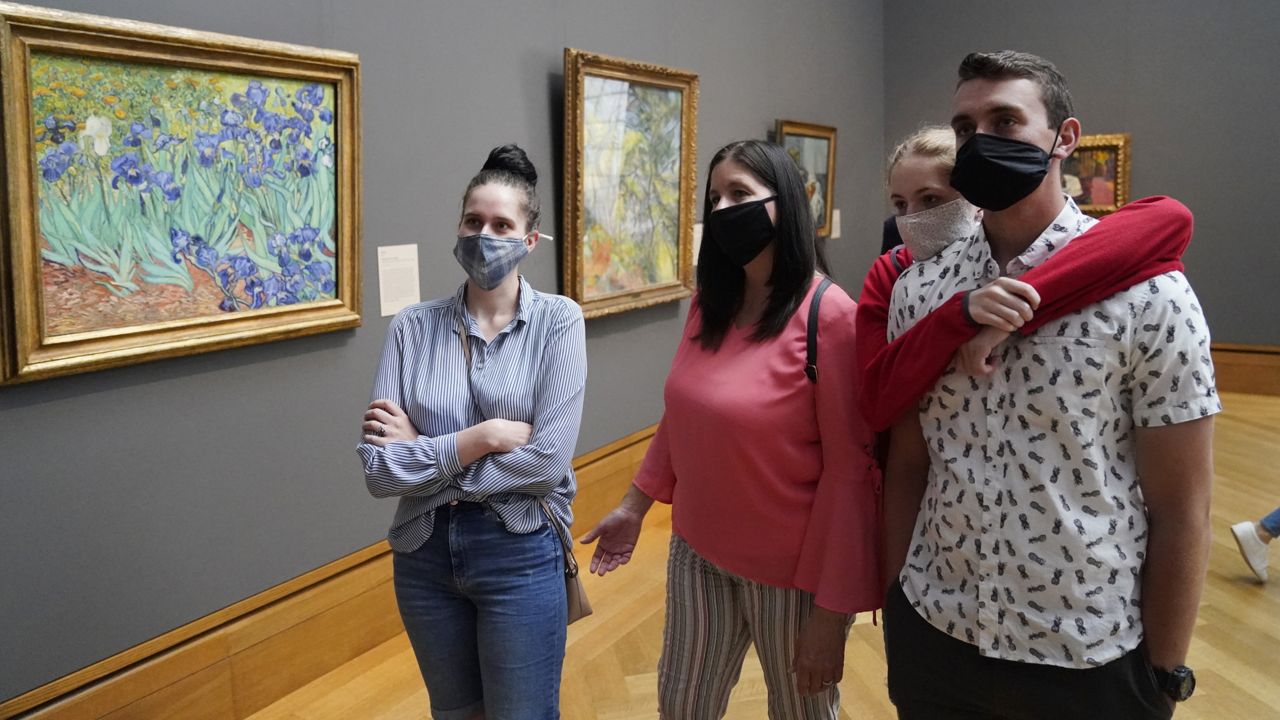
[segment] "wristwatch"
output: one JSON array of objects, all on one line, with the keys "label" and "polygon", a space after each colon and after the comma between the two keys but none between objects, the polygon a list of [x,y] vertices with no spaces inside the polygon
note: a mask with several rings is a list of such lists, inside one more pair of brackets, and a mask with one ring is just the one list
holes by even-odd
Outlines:
[{"label": "wristwatch", "polygon": [[1180,665],[1168,671],[1153,666],[1152,669],[1160,689],[1176,702],[1181,702],[1190,698],[1195,690],[1196,682],[1194,673],[1188,666]]}]

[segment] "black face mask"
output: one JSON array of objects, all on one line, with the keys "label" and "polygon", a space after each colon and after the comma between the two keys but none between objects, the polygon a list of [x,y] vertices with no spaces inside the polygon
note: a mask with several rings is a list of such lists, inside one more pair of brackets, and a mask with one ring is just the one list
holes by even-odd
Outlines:
[{"label": "black face mask", "polygon": [[741,203],[713,212],[705,219],[705,233],[732,262],[744,266],[749,263],[774,239],[775,229],[764,204],[776,200],[776,195],[765,199]]},{"label": "black face mask", "polygon": [[991,134],[975,134],[958,149],[955,165],[950,176],[950,184],[975,206],[992,211],[1004,210],[1025,198],[1037,189],[1048,172],[1053,147],[1048,154],[1036,145]]}]

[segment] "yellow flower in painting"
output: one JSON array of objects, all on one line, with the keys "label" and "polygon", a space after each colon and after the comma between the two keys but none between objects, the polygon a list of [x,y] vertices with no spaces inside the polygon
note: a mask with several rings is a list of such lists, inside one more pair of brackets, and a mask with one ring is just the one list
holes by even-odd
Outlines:
[{"label": "yellow flower in painting", "polygon": [[103,102],[110,105],[113,105],[119,102],[119,97],[112,95],[107,95],[103,97]]},{"label": "yellow flower in painting", "polygon": [[212,85],[216,85],[221,82],[221,78],[217,76],[213,76],[208,79],[208,84]]},{"label": "yellow flower in painting", "polygon": [[127,114],[122,108],[115,108],[114,113],[115,117],[122,120],[126,118]]},{"label": "yellow flower in painting", "polygon": [[95,82],[100,81],[104,79],[104,75],[101,73],[95,73],[94,75],[90,76],[90,80]]},{"label": "yellow flower in painting", "polygon": [[63,83],[60,81],[56,81],[50,84],[50,88],[56,90],[63,88]]},{"label": "yellow flower in painting", "polygon": [[199,84],[199,80],[195,78],[189,77],[183,78],[187,84],[194,88],[198,88]]},{"label": "yellow flower in painting", "polygon": [[67,88],[68,92],[75,97],[80,98],[84,97],[87,93],[81,88],[72,86]]},{"label": "yellow flower in painting", "polygon": [[171,78],[165,80],[165,83],[168,88],[173,89],[177,89],[177,82]]},{"label": "yellow flower in painting", "polygon": [[48,87],[40,86],[33,89],[32,93],[34,97],[38,97],[51,94],[52,92]]}]

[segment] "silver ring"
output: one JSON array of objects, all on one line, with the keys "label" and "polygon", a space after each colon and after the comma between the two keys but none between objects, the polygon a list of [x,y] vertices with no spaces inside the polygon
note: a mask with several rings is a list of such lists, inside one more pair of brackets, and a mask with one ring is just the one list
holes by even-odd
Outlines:
[{"label": "silver ring", "polygon": [[385,434],[385,425],[379,423],[377,434],[379,437],[383,437]]}]

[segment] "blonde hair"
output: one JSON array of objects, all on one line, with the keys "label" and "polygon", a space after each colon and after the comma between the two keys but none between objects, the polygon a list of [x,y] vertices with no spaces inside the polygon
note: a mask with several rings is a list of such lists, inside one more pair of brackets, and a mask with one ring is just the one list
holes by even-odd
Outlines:
[{"label": "blonde hair", "polygon": [[956,159],[956,147],[954,131],[947,126],[925,126],[900,142],[889,155],[886,173],[886,183],[897,164],[907,157],[914,156],[937,159],[942,169],[948,174],[954,166]]}]

